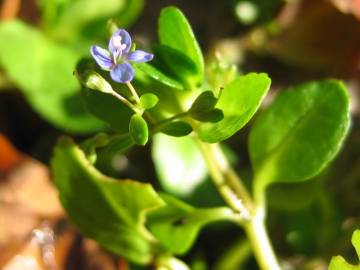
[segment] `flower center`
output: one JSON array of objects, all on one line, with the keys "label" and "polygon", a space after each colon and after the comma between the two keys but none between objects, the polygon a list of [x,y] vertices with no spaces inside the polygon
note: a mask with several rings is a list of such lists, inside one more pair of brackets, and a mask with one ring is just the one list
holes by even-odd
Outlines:
[{"label": "flower center", "polygon": [[112,43],[115,49],[115,51],[113,55],[113,59],[116,64],[120,59],[122,55],[123,50],[125,50],[127,46],[127,45],[122,43],[122,37],[120,36],[116,36],[112,38]]}]

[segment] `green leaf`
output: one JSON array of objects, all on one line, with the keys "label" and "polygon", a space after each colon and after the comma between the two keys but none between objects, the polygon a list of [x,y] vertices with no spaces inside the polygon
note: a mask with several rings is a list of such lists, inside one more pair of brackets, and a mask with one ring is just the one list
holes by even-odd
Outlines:
[{"label": "green leaf", "polygon": [[241,76],[234,80],[224,88],[220,97],[215,107],[223,111],[224,117],[222,120],[216,123],[202,123],[196,130],[201,140],[212,143],[224,140],[230,137],[244,126],[252,117],[258,109],[270,86],[270,79],[265,73],[251,73]]},{"label": "green leaf", "polygon": [[203,82],[199,80],[197,73],[197,67],[195,63],[187,55],[182,52],[165,45],[158,45],[153,48],[154,56],[154,61],[151,63],[164,72],[162,73],[170,75],[167,76],[173,77],[180,81],[185,88],[190,89],[195,89]]},{"label": "green leaf", "polygon": [[279,94],[275,101],[258,118],[250,133],[249,144],[250,156],[256,175],[256,181],[263,185],[275,182],[295,182],[307,180],[322,171],[338,152],[343,142],[349,126],[349,100],[345,86],[341,82],[334,80],[325,80],[317,82],[308,83],[288,89]]},{"label": "green leaf", "polygon": [[80,133],[86,133],[103,129],[105,125],[85,111],[81,99],[79,85],[72,73],[74,69],[77,59],[77,55],[72,51],[49,40],[36,29],[17,20],[0,23],[0,39],[7,42],[0,42],[0,64],[11,79],[23,92],[27,100],[35,111],[47,120],[56,126],[69,132]]},{"label": "green leaf", "polygon": [[232,212],[228,207],[204,208],[195,208],[171,196],[163,194],[162,197],[167,205],[148,214],[148,220],[147,224],[150,230],[170,252],[177,254],[183,254],[190,249],[201,229],[206,225],[211,222],[222,220],[234,220]]},{"label": "green leaf", "polygon": [[184,87],[181,82],[174,78],[173,78],[166,74],[156,67],[150,64],[146,63],[141,63],[134,65],[137,73],[139,70],[154,79],[170,87],[182,90],[184,89]]},{"label": "green leaf", "polygon": [[141,94],[140,101],[140,106],[144,109],[150,109],[154,107],[155,107],[159,100],[159,98],[154,94],[150,93],[146,93],[142,95]]},{"label": "green leaf", "polygon": [[180,10],[174,7],[169,7],[162,9],[159,19],[158,26],[158,32],[160,43],[164,45],[168,46],[180,52],[182,52],[187,56],[195,63],[197,71],[196,75],[197,77],[196,84],[201,84],[203,80],[204,76],[204,62],[201,50],[199,46],[191,28],[186,18]]},{"label": "green leaf", "polygon": [[200,94],[195,100],[192,105],[189,111],[191,117],[199,121],[206,122],[213,122],[213,123],[221,121],[224,117],[224,116],[223,112],[219,109],[214,109],[215,106],[218,100],[215,97],[212,91],[205,91]]},{"label": "green leaf", "polygon": [[189,137],[184,137],[178,138],[167,136],[162,134],[158,134],[153,137],[152,152],[152,156],[157,174],[160,182],[164,190],[175,195],[182,196],[188,195],[200,184],[206,179],[207,173],[207,168],[200,151],[193,139]]},{"label": "green leaf", "polygon": [[165,134],[171,136],[178,137],[182,137],[187,135],[191,133],[193,129],[192,129],[191,125],[186,122],[182,121],[175,121],[161,127],[160,131]]},{"label": "green leaf", "polygon": [[199,112],[193,112],[190,114],[192,118],[202,122],[207,122],[216,123],[220,121],[224,118],[224,114],[223,114],[222,110],[218,109],[212,109],[214,110]]},{"label": "green leaf", "polygon": [[128,107],[111,95],[107,93],[92,90],[84,87],[82,91],[82,96],[85,106],[89,112],[98,118],[105,122],[112,128],[120,133],[127,133],[129,128],[129,123],[130,119],[134,112]]},{"label": "green leaf", "polygon": [[[352,265],[346,262],[344,258],[340,256],[334,256],[331,260],[329,267],[329,270],[359,270],[360,268],[360,264],[356,265]],[[351,242],[355,249],[358,257],[358,261],[360,258],[360,230],[357,230],[353,233]]]},{"label": "green leaf", "polygon": [[127,26],[133,22],[135,18],[139,15],[143,8],[144,4],[144,0],[83,0],[61,1],[47,0],[43,2],[42,6],[44,10],[44,24],[53,37],[57,39],[72,41],[79,38],[79,37],[93,39],[103,35],[106,22],[109,18],[114,18],[118,25],[123,27]]},{"label": "green leaf", "polygon": [[143,117],[139,114],[133,114],[130,120],[129,127],[129,131],[130,135],[136,144],[140,145],[144,145],[147,143],[148,139],[148,127],[146,122]]},{"label": "green leaf", "polygon": [[149,263],[152,258],[153,247],[151,235],[144,226],[145,216],[149,211],[162,206],[164,202],[155,192],[151,185],[137,182],[127,179],[123,180],[113,179],[102,174],[91,165],[81,150],[68,138],[61,138],[56,145],[51,164],[55,183],[59,191],[61,202],[71,220],[83,234],[95,240],[103,247],[118,255],[123,256],[132,261],[142,264]]},{"label": "green leaf", "polygon": [[213,92],[211,91],[207,91],[203,92],[196,98],[191,107],[189,111],[192,113],[201,112],[207,112],[213,109],[215,106],[218,100],[215,97]]}]

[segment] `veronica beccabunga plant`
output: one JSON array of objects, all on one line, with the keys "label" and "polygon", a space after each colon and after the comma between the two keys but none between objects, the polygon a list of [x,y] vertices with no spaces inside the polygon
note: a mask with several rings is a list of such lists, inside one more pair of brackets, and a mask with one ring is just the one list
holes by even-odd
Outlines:
[{"label": "veronica beccabunga plant", "polygon": [[[52,164],[55,182],[60,194],[60,199],[72,222],[87,236],[94,239],[106,249],[135,263],[159,269],[190,269],[187,265],[174,256],[185,254],[192,246],[199,232],[206,224],[222,220],[234,223],[244,230],[260,269],[276,270],[281,268],[281,259],[276,256],[266,228],[267,206],[266,192],[269,186],[278,183],[293,184],[308,181],[323,170],[339,151],[349,126],[349,100],[346,88],[341,82],[334,80],[325,80],[292,87],[281,92],[272,104],[261,113],[251,128],[248,146],[253,169],[252,188],[245,184],[231,165],[221,145],[248,123],[260,106],[270,87],[270,79],[265,73],[251,73],[238,76],[235,66],[221,64],[221,58],[205,66],[202,53],[190,26],[181,11],[174,7],[162,9],[158,23],[159,44],[153,45],[151,54],[135,48],[128,33],[123,28],[112,33],[107,50],[97,46],[91,46],[92,59],[83,59],[78,64],[76,74],[83,86],[82,98],[89,111],[109,125],[111,132],[98,134],[78,145],[68,137],[61,138],[55,148]],[[152,155],[163,191],[156,191],[151,184],[130,179],[117,179],[106,175],[115,156],[137,145],[145,145],[153,136]],[[199,181],[206,179],[208,174],[224,202],[223,206],[199,208],[190,205],[180,199],[193,191]]]}]

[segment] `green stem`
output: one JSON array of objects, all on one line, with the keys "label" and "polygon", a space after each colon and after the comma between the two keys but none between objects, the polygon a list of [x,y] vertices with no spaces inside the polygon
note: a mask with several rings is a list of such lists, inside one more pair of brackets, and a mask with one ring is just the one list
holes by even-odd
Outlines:
[{"label": "green stem", "polygon": [[121,95],[117,93],[117,92],[113,90],[113,91],[110,92],[110,94],[127,106],[135,112],[141,114],[143,113],[143,111],[134,105],[129,101]]},{"label": "green stem", "polygon": [[219,192],[227,204],[237,213],[241,214],[244,220],[238,224],[244,227],[246,233],[250,241],[254,254],[259,266],[263,270],[279,270],[281,269],[275,255],[268,236],[265,225],[265,207],[261,204],[254,205],[253,201],[238,175],[232,169],[218,144],[207,144],[196,138],[196,140],[208,166],[209,172],[214,183]]},{"label": "green stem", "polygon": [[265,209],[258,208],[253,216],[251,221],[244,223],[244,228],[250,241],[254,255],[261,270],[279,270],[281,269],[273,250],[266,228],[265,223]]},{"label": "green stem", "polygon": [[152,129],[152,133],[155,133],[159,131],[163,127],[169,124],[174,121],[174,120],[183,118],[187,116],[188,114],[188,112],[184,112],[175,115],[169,118],[163,120],[155,124],[154,125]]},{"label": "green stem", "polygon": [[196,142],[197,142],[205,160],[208,166],[209,172],[215,185],[219,192],[222,196],[225,201],[234,211],[244,215],[244,217],[249,216],[252,209],[252,203],[249,195],[246,189],[242,184],[240,179],[232,169],[228,163],[225,157],[220,148],[218,144],[210,144],[204,143],[197,139]]},{"label": "green stem", "polygon": [[135,100],[137,104],[140,102],[140,99],[135,89],[131,83],[130,82],[126,82],[126,84]]},{"label": "green stem", "polygon": [[169,256],[161,256],[163,257],[158,257],[155,262],[155,265],[154,269],[157,270],[190,270],[190,269],[184,262],[179,259],[175,257]]}]

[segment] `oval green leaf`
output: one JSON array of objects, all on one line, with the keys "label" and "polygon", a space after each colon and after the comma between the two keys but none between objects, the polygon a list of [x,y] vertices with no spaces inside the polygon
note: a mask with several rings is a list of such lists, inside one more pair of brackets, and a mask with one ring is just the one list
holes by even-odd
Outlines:
[{"label": "oval green leaf", "polygon": [[193,118],[201,122],[207,122],[216,123],[220,121],[224,118],[224,114],[223,114],[222,110],[218,109],[212,109],[214,110],[199,112],[194,112],[190,114],[192,118]]},{"label": "oval green leaf", "polygon": [[249,148],[251,160],[256,174],[256,184],[264,185],[274,182],[295,182],[307,180],[320,172],[337,154],[343,142],[349,127],[349,100],[346,88],[341,82],[334,80],[325,80],[317,82],[308,83],[283,91],[269,107],[258,118],[251,131],[249,141]]},{"label": "oval green leaf", "polygon": [[189,23],[184,15],[180,10],[175,7],[168,7],[163,9],[162,10],[159,18],[158,25],[158,33],[159,39],[161,44],[168,46],[180,52],[182,52],[192,60],[195,64],[197,68],[197,82],[202,83],[204,76],[204,62],[202,53],[200,48]]},{"label": "oval green leaf", "polygon": [[153,47],[154,57],[154,61],[151,63],[156,66],[163,71],[164,74],[169,74],[170,77],[174,77],[182,83],[186,89],[196,89],[203,82],[199,78],[198,74],[197,67],[193,60],[181,51],[175,49],[165,45],[158,45]]},{"label": "oval green leaf", "polygon": [[182,121],[175,121],[161,127],[160,131],[165,134],[171,136],[178,137],[182,137],[187,135],[191,133],[193,129],[192,129],[191,125],[186,122]]},{"label": "oval green leaf", "polygon": [[129,125],[129,131],[130,135],[136,144],[140,145],[144,145],[147,143],[148,139],[148,127],[146,122],[143,117],[139,114],[133,114],[130,120]]},{"label": "oval green leaf", "polygon": [[163,71],[153,65],[146,63],[141,63],[134,65],[137,73],[138,70],[144,73],[153,79],[158,81],[170,87],[182,90],[184,89],[184,87],[180,81],[163,72]]},{"label": "oval green leaf", "polygon": [[142,95],[141,94],[140,101],[140,106],[144,109],[146,110],[155,107],[159,100],[159,98],[154,94],[150,93],[146,93]]},{"label": "oval green leaf", "polygon": [[224,140],[230,137],[244,126],[252,117],[258,109],[270,86],[270,79],[265,73],[249,73],[249,74],[241,76],[234,80],[224,88],[220,97],[215,107],[223,111],[224,117],[222,120],[216,123],[201,123],[196,130],[201,140],[212,143]]},{"label": "oval green leaf", "polygon": [[[133,113],[131,109],[122,103],[111,95],[107,93],[102,92],[83,87],[82,92],[83,101],[88,111],[95,116],[105,122],[113,129],[121,133],[125,133],[128,132],[129,124],[128,124]],[[118,120],[121,119],[121,121]]]},{"label": "oval green leaf", "polygon": [[26,24],[18,20],[13,20],[0,23],[0,40],[5,41],[0,43],[0,64],[6,74],[19,88],[25,96],[31,107],[45,119],[57,127],[69,132],[76,133],[87,133],[101,130],[105,128],[104,124],[87,112],[83,105],[81,98],[79,85],[76,79],[72,74],[74,67],[79,56],[74,51],[51,40],[37,29]]},{"label": "oval green leaf", "polygon": [[145,226],[145,216],[149,211],[165,205],[163,200],[159,197],[150,184],[146,184],[126,179],[121,180],[108,177],[102,174],[90,164],[85,155],[75,144],[71,139],[66,137],[59,140],[55,148],[51,164],[55,184],[59,191],[61,202],[71,220],[83,234],[95,240],[104,248],[137,263],[144,264],[149,263],[153,257],[153,238]]},{"label": "oval green leaf", "polygon": [[189,111],[192,113],[203,112],[207,112],[213,109],[214,109],[215,106],[218,100],[215,97],[213,92],[211,91],[206,91],[204,92],[203,92],[196,98],[191,107]]}]

